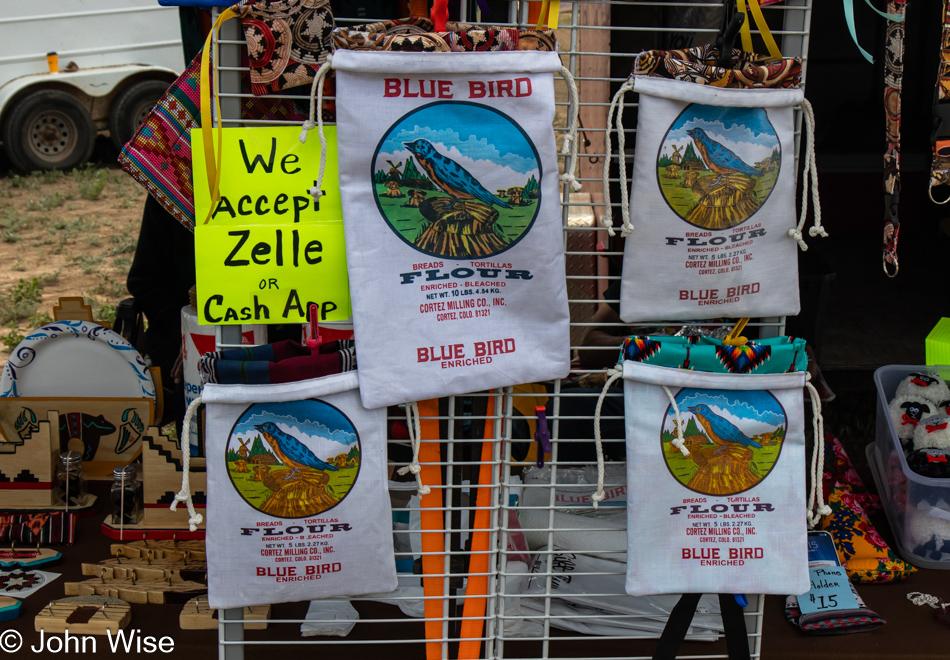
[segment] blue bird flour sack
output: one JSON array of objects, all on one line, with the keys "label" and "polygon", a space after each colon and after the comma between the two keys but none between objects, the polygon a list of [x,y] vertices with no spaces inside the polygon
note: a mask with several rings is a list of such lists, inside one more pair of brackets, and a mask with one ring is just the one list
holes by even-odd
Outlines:
[{"label": "blue bird flour sack", "polygon": [[[805,421],[802,389],[814,390],[806,381],[804,341],[777,337],[777,345],[753,342],[740,346],[694,344],[684,360],[702,363],[699,352],[721,363],[724,373],[705,373],[684,365],[680,338],[670,338],[671,360],[665,358],[667,338],[634,336],[624,341],[622,369],[627,450],[628,507],[626,592],[635,596],[672,593],[733,593],[800,594],[808,592],[807,524],[818,519],[806,507]],[[817,437],[822,437],[819,411],[815,420]],[[819,483],[822,469],[813,461]],[[815,394],[811,404],[821,410]],[[816,511],[825,510],[819,498]]]},{"label": "blue bird flour sack", "polygon": [[[620,103],[617,125],[621,173],[625,167],[622,116],[622,95],[631,90],[640,95],[630,199],[626,200],[625,173],[621,178],[624,248],[619,312],[625,322],[795,315],[800,309],[796,244],[807,250],[803,235],[810,183],[815,207],[815,225],[806,232],[812,236],[825,235],[820,222],[813,148],[814,118],[800,88],[801,60],[796,58],[772,59],[735,50],[731,68],[717,66],[715,52],[706,47],[679,51],[653,51],[639,54],[634,72],[618,93],[610,112]],[[798,159],[793,108],[803,105],[803,144],[805,195],[801,216],[796,219],[795,186]],[[603,221],[613,234],[607,186],[608,210]]]},{"label": "blue bird flour sack", "polygon": [[370,408],[523,383],[563,378],[569,372],[569,324],[557,155],[554,132],[554,74],[562,68],[549,33],[511,29],[392,35],[419,26],[396,24],[386,31],[377,26],[337,31],[331,65],[335,72],[339,167],[348,268],[362,402]]},{"label": "blue bird flour sack", "polygon": [[206,405],[207,532],[209,603],[212,608],[229,608],[391,591],[397,586],[386,470],[385,409],[368,410],[360,404],[357,373],[346,372],[309,380],[271,385],[237,385],[205,384],[200,400]]}]

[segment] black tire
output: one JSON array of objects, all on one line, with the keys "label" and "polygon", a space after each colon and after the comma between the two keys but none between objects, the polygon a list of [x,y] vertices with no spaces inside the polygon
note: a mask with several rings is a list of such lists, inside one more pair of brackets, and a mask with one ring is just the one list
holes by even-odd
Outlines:
[{"label": "black tire", "polygon": [[3,139],[7,155],[15,167],[26,172],[57,169],[66,170],[87,162],[92,154],[97,133],[90,114],[78,100],[67,93],[56,90],[40,90],[21,98],[9,113],[3,128]]},{"label": "black tire", "polygon": [[109,126],[111,140],[117,150],[121,150],[124,146],[133,136],[152,109],[168,88],[168,83],[157,80],[146,80],[135,83],[119,94],[113,103],[110,111]]}]

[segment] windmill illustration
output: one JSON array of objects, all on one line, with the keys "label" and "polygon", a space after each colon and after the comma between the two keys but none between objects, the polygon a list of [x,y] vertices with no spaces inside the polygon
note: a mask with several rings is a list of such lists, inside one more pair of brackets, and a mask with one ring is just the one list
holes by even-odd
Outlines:
[{"label": "windmill illustration", "polygon": [[385,161],[390,165],[387,175],[390,181],[401,182],[402,178],[402,173],[399,168],[403,165],[403,161],[401,161],[397,164],[395,164],[390,160]]},{"label": "windmill illustration", "polygon": [[677,165],[681,163],[683,157],[681,153],[680,153],[683,149],[683,147],[678,147],[675,145],[671,145],[674,152],[670,159],[673,163]]}]

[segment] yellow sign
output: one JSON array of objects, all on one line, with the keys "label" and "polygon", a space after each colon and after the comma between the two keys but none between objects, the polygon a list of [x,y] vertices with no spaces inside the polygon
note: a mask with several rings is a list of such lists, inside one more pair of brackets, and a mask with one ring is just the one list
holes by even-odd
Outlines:
[{"label": "yellow sign", "polygon": [[299,142],[300,127],[223,128],[220,170],[220,199],[212,207],[204,159],[200,129],[192,130],[196,231],[196,266],[199,320],[200,324],[285,323],[306,322],[310,304],[317,304],[320,321],[345,321],[351,316],[337,163],[336,126],[325,127],[328,149],[325,173],[321,187],[324,193],[317,201],[309,193],[315,185],[320,161],[320,141],[316,130],[311,131],[306,143]]}]

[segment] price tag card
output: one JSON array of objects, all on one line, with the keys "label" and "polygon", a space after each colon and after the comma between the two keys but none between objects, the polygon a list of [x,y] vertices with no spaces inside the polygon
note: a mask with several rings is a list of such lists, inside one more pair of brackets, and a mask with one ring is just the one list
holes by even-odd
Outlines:
[{"label": "price tag card", "polygon": [[805,615],[817,612],[826,612],[834,610],[844,610],[855,609],[859,607],[851,589],[848,577],[843,567],[837,566],[810,567],[811,590],[806,594],[798,597],[798,602],[801,613]]}]

